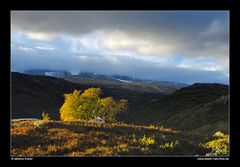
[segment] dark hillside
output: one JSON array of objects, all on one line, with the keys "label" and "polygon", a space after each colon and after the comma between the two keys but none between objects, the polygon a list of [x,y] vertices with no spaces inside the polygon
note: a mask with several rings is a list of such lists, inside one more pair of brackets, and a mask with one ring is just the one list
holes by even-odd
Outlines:
[{"label": "dark hillside", "polygon": [[198,128],[202,129],[206,129],[206,127],[212,127],[209,125],[214,124],[214,127],[211,128],[218,127],[224,131],[227,131],[227,126],[229,106],[229,91],[227,85],[217,84],[202,84],[196,83],[191,86],[183,88],[177,91],[171,95],[164,96],[158,100],[152,102],[145,106],[141,113],[138,113],[138,118],[137,116],[129,118],[129,120],[133,120],[135,123],[154,124],[167,126],[172,128],[176,128],[182,130],[190,130]]}]

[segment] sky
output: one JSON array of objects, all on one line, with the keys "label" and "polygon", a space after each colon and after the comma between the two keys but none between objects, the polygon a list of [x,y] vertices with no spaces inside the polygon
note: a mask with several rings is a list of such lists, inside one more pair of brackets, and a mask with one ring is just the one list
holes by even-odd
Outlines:
[{"label": "sky", "polygon": [[229,11],[11,11],[11,70],[16,71],[22,71],[30,69],[41,69],[66,70],[76,74],[80,72],[94,72],[107,75],[115,74],[132,76],[144,79],[179,82],[191,84],[198,82],[212,82],[229,84]]}]

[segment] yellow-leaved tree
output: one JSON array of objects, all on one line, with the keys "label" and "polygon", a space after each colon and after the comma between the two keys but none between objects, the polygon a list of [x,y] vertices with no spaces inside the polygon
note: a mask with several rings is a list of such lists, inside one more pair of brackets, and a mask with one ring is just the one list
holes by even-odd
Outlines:
[{"label": "yellow-leaved tree", "polygon": [[65,94],[64,95],[64,99],[65,99],[64,103],[60,109],[60,114],[61,120],[67,121],[76,120],[74,119],[79,119],[80,115],[80,113],[75,112],[78,110],[80,103],[80,91],[76,90],[74,90],[73,93]]},{"label": "yellow-leaved tree", "polygon": [[111,97],[109,97],[101,98],[100,96],[102,92],[100,88],[88,88],[90,89],[86,89],[81,95],[81,92],[77,90],[74,90],[73,93],[66,94],[64,95],[65,99],[64,103],[60,109],[60,114],[61,120],[65,121],[84,120],[88,121],[97,117],[102,117],[105,121],[112,122],[116,121],[116,117],[117,113],[122,112],[126,112],[128,104],[128,101],[124,99],[118,100],[120,101],[115,100]]}]

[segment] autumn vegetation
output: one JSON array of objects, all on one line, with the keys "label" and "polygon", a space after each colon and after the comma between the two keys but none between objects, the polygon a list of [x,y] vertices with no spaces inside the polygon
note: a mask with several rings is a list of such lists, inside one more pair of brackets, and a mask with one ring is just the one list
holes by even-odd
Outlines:
[{"label": "autumn vegetation", "polygon": [[213,140],[206,143],[202,144],[203,147],[208,149],[211,151],[207,154],[205,155],[210,156],[222,156],[229,155],[229,135],[225,135],[225,134],[219,131],[217,132],[213,135],[214,139]]},{"label": "autumn vegetation", "polygon": [[213,142],[209,140],[209,136],[201,134],[186,133],[167,128],[152,126],[139,126],[126,124],[112,123],[100,124],[102,123],[91,123],[87,121],[45,121],[42,120],[38,121],[13,121],[11,130],[12,140],[11,156],[16,156],[96,156],[159,156],[174,155],[205,156],[220,150],[224,149],[219,156],[225,156],[230,153],[224,151],[228,146],[226,142],[222,148],[222,139],[226,140],[226,136],[213,138],[219,140]]},{"label": "autumn vegetation", "polygon": [[[170,129],[166,129],[152,126],[138,126],[123,124],[99,124],[80,121],[42,121],[42,124],[37,121],[25,121],[19,122],[12,122],[12,147],[11,154],[14,156],[53,156],[57,155],[80,156],[116,156],[147,155],[156,155],[163,154],[164,150],[160,148],[160,145],[172,141],[176,141],[178,137],[178,132]],[[176,147],[175,154],[179,152]],[[174,147],[171,152],[174,153]]]}]

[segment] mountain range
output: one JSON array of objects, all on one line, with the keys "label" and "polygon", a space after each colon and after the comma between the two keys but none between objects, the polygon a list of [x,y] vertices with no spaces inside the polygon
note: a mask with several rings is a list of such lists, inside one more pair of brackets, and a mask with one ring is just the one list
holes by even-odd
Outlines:
[{"label": "mountain range", "polygon": [[34,70],[27,70],[23,72],[23,73],[31,75],[37,75],[46,76],[61,77],[71,75],[71,74],[70,72],[61,70],[62,71],[56,70],[52,70],[46,69],[42,70],[36,69],[32,69]]},{"label": "mountain range", "polygon": [[[35,75],[45,76],[60,77],[72,82],[79,83],[79,79],[81,84],[82,83],[84,82],[88,84],[100,84],[108,86],[115,85],[113,86],[122,85],[125,83],[127,85],[131,83],[131,85],[138,86],[143,84],[148,85],[152,84],[151,85],[152,89],[154,87],[156,88],[151,91],[163,92],[167,93],[165,92],[171,93],[177,89],[180,88],[184,87],[189,86],[188,84],[165,81],[149,80],[135,77],[135,76],[112,75],[106,75],[90,72],[80,72],[76,75],[73,75],[71,72],[67,71],[60,70],[40,69],[30,69],[32,70],[27,70],[23,71],[24,74]],[[165,88],[167,88],[167,90],[161,90]],[[143,90],[145,91],[148,89],[146,88]]]}]

